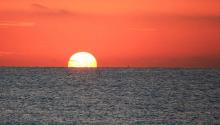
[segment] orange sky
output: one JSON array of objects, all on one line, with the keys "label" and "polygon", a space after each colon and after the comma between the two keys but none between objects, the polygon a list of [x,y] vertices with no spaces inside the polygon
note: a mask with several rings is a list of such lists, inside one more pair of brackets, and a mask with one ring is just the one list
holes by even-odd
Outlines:
[{"label": "orange sky", "polygon": [[74,53],[78,51],[87,51],[92,53],[97,59],[99,67],[116,67],[120,66],[149,67],[220,67],[220,0],[186,0],[182,1],[178,0],[89,0],[6,0],[0,0],[0,66],[59,66],[63,67],[67,66],[68,59]]}]

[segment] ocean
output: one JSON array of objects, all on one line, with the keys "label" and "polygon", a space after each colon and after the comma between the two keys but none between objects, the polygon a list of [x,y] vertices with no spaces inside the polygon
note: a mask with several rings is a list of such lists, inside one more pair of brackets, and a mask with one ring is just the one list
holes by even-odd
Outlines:
[{"label": "ocean", "polygon": [[81,69],[59,68],[18,68],[2,67],[0,70],[0,125],[18,125],[22,124],[31,125],[106,125],[165,125],[187,125],[192,124],[203,125],[209,125],[220,124],[220,69],[185,69],[153,68],[99,68],[95,69],[85,68]]}]

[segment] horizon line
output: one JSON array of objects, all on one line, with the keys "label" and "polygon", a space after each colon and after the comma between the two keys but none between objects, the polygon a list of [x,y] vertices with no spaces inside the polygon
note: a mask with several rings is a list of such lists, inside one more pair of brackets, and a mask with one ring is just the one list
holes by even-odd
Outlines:
[{"label": "horizon line", "polygon": [[56,66],[0,66],[0,68],[63,68],[78,69],[92,69],[107,68],[118,68],[116,69],[124,68],[128,69],[131,68],[129,69],[135,68],[139,69],[140,68],[158,69],[220,69],[220,67],[207,67],[197,66],[199,67],[191,66],[193,67],[188,66],[184,67],[185,66],[172,66],[174,67],[168,66],[110,66],[94,67],[72,67]]}]

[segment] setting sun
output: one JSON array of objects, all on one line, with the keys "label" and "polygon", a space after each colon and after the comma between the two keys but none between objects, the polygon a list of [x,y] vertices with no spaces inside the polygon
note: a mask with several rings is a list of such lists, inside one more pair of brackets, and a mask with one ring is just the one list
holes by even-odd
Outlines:
[{"label": "setting sun", "polygon": [[70,57],[69,61],[68,62],[68,67],[93,67],[93,68],[97,67],[97,62],[94,56],[91,54],[87,52],[78,52],[76,53]]}]

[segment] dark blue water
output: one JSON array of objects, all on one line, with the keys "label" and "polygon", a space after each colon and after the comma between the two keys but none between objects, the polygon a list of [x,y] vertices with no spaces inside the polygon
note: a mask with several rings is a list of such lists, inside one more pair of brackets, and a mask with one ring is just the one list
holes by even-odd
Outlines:
[{"label": "dark blue water", "polygon": [[46,68],[0,68],[0,124],[39,124],[37,125],[46,124],[86,124],[103,125],[107,124],[124,125],[169,124],[167,125],[184,124],[220,124],[220,69],[169,69],[125,68],[111,68],[89,69]]}]

